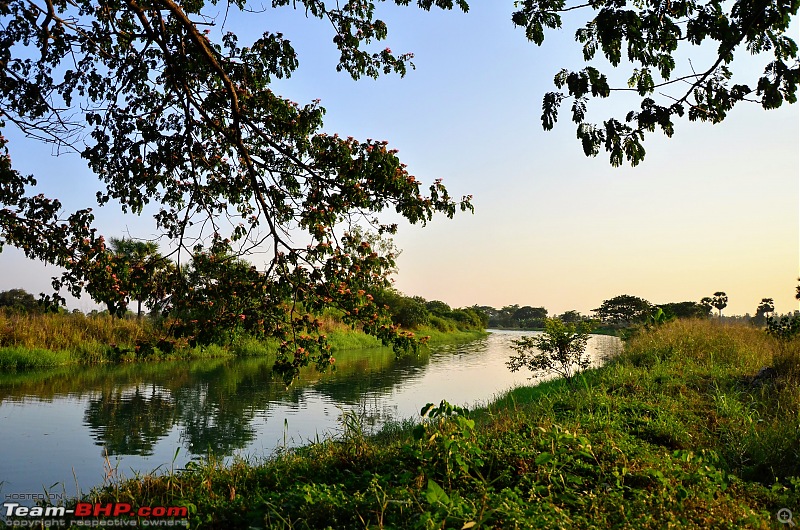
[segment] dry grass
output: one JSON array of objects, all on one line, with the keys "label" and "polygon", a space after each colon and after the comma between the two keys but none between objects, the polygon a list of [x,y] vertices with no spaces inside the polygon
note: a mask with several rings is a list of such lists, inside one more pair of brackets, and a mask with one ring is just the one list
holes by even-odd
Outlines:
[{"label": "dry grass", "polygon": [[66,350],[83,350],[92,345],[106,345],[133,346],[136,341],[153,337],[153,328],[146,319],[141,321],[122,319],[116,319],[106,315],[88,316],[80,314],[49,314],[45,315],[33,314],[29,315],[0,312],[0,347],[19,347],[31,349],[43,349],[55,351]]},{"label": "dry grass", "polygon": [[763,330],[740,324],[725,325],[712,320],[689,319],[673,321],[648,332],[633,337],[626,345],[626,356],[633,361],[646,365],[651,365],[678,357],[689,360],[702,366],[719,365],[735,367],[755,373],[761,368],[771,366],[786,352],[786,345],[779,340],[766,334]]}]

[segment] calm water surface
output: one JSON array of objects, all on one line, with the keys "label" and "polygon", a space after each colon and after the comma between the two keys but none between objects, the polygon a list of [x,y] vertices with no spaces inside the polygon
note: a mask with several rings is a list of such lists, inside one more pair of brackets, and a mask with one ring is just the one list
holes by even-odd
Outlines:
[{"label": "calm water surface", "polygon": [[[428,353],[397,359],[387,348],[337,353],[337,372],[321,374],[309,369],[289,390],[271,373],[271,362],[263,359],[235,359],[93,367],[73,367],[45,372],[0,374],[0,500],[11,494],[57,492],[71,496],[101,484],[110,476],[119,477],[184,466],[187,461],[207,455],[266,457],[280,447],[295,446],[338,435],[342,412],[353,410],[363,417],[368,430],[378,428],[387,421],[417,417],[424,404],[445,399],[453,404],[471,406],[486,402],[505,390],[529,382],[529,373],[510,373],[505,364],[511,352],[510,341],[524,333],[497,330],[486,338],[464,344],[433,347]],[[588,348],[595,364],[619,351],[619,339],[593,335]]]}]

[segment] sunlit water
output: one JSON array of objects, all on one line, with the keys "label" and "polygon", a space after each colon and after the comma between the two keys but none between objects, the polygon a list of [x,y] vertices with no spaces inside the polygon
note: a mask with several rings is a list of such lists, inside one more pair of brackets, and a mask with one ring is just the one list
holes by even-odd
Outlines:
[{"label": "sunlit water", "polygon": [[[271,372],[271,363],[262,359],[215,360],[178,363],[155,363],[107,367],[75,367],[47,372],[0,375],[0,498],[20,500],[20,494],[51,492],[71,496],[113,479],[159,470],[179,469],[192,459],[212,453],[222,457],[265,457],[282,447],[291,447],[335,436],[340,432],[342,411],[356,411],[367,430],[376,430],[387,421],[417,418],[423,405],[445,399],[454,405],[477,406],[518,385],[530,383],[528,372],[511,373],[505,364],[512,352],[510,342],[524,333],[497,330],[486,338],[469,343],[430,348],[430,353],[398,359],[389,351],[380,349],[337,353],[337,372],[323,375],[310,370],[289,390]],[[595,366],[620,349],[619,339],[593,335],[587,348]]]}]

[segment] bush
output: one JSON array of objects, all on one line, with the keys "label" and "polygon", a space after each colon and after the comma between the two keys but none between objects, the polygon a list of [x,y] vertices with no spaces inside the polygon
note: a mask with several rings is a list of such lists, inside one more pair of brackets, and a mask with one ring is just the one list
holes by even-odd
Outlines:
[{"label": "bush", "polygon": [[570,386],[574,385],[573,379],[577,371],[587,369],[591,361],[585,353],[591,327],[588,323],[568,324],[556,318],[547,318],[544,323],[544,333],[540,335],[527,336],[513,342],[512,348],[519,354],[511,357],[507,364],[511,371],[517,371],[524,366],[537,375],[557,374],[564,378]]},{"label": "bush", "polygon": [[791,340],[795,337],[800,336],[800,315],[785,315],[779,318],[773,317],[769,317],[767,320],[767,333],[780,339],[785,340]]},{"label": "bush", "polygon": [[438,331],[445,333],[451,332],[456,330],[455,324],[450,320],[434,315],[430,316],[430,325]]},{"label": "bush", "polygon": [[415,301],[407,300],[396,316],[394,318],[395,323],[407,329],[414,329],[428,324],[430,320],[430,315],[425,307],[421,304]]}]

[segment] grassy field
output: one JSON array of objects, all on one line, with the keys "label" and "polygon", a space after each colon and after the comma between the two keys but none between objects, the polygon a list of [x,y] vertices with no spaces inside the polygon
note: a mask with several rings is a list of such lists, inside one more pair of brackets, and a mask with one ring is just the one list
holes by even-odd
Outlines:
[{"label": "grassy field", "polygon": [[[625,352],[605,367],[585,373],[576,391],[557,381],[514,390],[483,409],[467,413],[444,404],[432,409],[420,424],[393,425],[374,436],[365,436],[357,415],[343,416],[341,437],[283,453],[263,462],[239,461],[226,467],[215,461],[199,462],[180,472],[115,481],[85,498],[90,501],[189,507],[191,527],[220,528],[781,528],[775,514],[784,507],[800,514],[800,343],[781,343],[755,328],[721,326],[709,321],[676,321],[632,338],[626,345]],[[770,377],[754,380],[762,367],[776,368]]]},{"label": "grassy field", "polygon": [[[158,348],[159,341],[164,337],[164,332],[157,329],[149,319],[115,319],[106,315],[88,316],[81,314],[17,314],[0,311],[0,370],[25,370],[84,363],[127,362],[146,360],[169,360],[211,358],[231,356],[275,356],[278,346],[276,341],[261,341],[246,337],[238,339],[228,346],[211,345],[202,347],[190,347],[185,340],[170,340],[169,350]],[[347,326],[326,315],[322,320],[324,333],[328,334],[333,352],[345,350],[382,347],[379,340]],[[472,340],[484,336],[486,332],[473,330],[442,332],[433,328],[422,328],[414,331],[418,337],[430,336],[430,344]],[[144,351],[141,344],[149,345]]]}]

